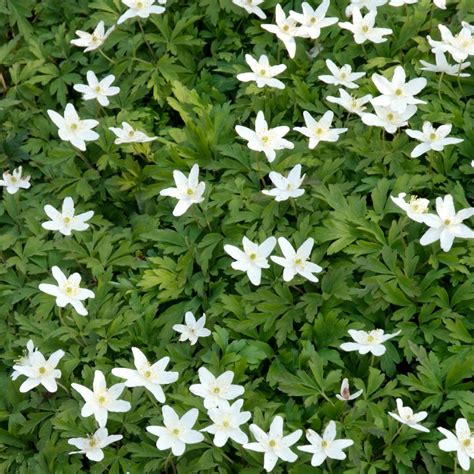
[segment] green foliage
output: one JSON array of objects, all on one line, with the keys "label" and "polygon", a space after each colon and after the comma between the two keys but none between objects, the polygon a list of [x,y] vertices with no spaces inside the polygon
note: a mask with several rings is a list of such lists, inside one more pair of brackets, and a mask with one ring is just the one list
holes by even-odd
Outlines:
[{"label": "green foliage", "polygon": [[[389,197],[404,191],[431,199],[451,193],[458,207],[473,206],[474,80],[424,73],[429,82],[411,128],[420,129],[424,120],[453,124],[453,135],[465,139],[460,145],[413,159],[409,158],[414,143],[402,131],[390,137],[324,99],[338,90],[319,81],[327,57],[365,72],[359,95],[376,92],[369,76],[402,64],[411,76],[421,75],[419,59],[432,60],[425,35],[436,37],[438,22],[459,30],[461,20],[473,21],[469,0],[449,2],[447,11],[435,10],[427,0],[400,9],[381,7],[380,23],[395,30],[387,43],[362,48],[336,26],[322,30],[323,53],[311,60],[306,53],[314,44],[298,38],[296,59],[289,60],[280,41],[260,28],[260,21],[226,0],[168,1],[166,13],[140,21],[127,21],[116,29],[100,51],[86,53],[69,43],[77,29],[91,31],[100,20],[111,26],[125,7],[117,0],[34,1],[0,0],[0,122],[0,169],[7,170],[22,165],[33,186],[14,195],[4,193],[0,205],[0,331],[2,343],[0,388],[0,473],[198,473],[262,473],[262,456],[230,444],[218,450],[209,438],[177,458],[157,449],[144,427],[162,422],[161,409],[142,388],[128,389],[123,397],[133,404],[130,413],[110,415],[109,432],[123,434],[123,440],[105,449],[105,460],[97,464],[69,454],[67,439],[94,431],[94,421],[80,417],[81,400],[69,388],[72,382],[90,385],[94,368],[109,374],[112,367],[129,366],[132,345],[138,347],[152,360],[169,355],[171,368],[180,372],[179,381],[166,389],[167,403],[182,411],[199,407],[199,429],[209,424],[200,400],[190,394],[189,385],[197,382],[197,369],[203,365],[216,374],[233,369],[236,383],[245,385],[244,408],[252,411],[253,422],[266,429],[276,413],[284,416],[287,429],[311,428],[319,432],[329,420],[337,420],[339,435],[355,440],[344,462],[332,461],[320,470],[348,474],[386,472],[429,474],[450,472],[454,459],[438,449],[438,425],[452,430],[457,417],[474,418],[472,369],[474,360],[474,244],[458,238],[449,254],[441,251],[437,243],[423,248],[418,242],[424,227],[403,217]],[[284,236],[297,246],[310,236],[316,241],[311,260],[323,266],[319,284],[312,284],[300,277],[286,284],[276,264],[264,272],[261,286],[253,287],[244,274],[232,270],[223,244],[239,245],[244,235],[253,240]],[[301,135],[290,134],[296,149],[281,151],[271,165],[236,138],[235,125],[252,123],[257,112],[263,110],[271,125],[301,125],[303,109],[318,114],[334,109],[337,125],[350,129],[335,143],[322,143],[312,152]],[[45,355],[62,348],[66,353],[59,366],[63,388],[52,394],[40,387],[23,395],[10,377],[12,366],[30,337]],[[38,284],[49,280],[52,265],[81,274],[84,285],[97,295],[87,303],[89,315],[82,319],[69,306],[60,312],[52,297],[39,293]],[[45,110],[63,111],[67,102],[75,103],[81,117],[98,119],[100,138],[82,153],[60,139]],[[159,197],[160,190],[172,185],[172,170],[187,172],[197,162],[206,185],[205,201],[179,218],[172,217],[172,199]],[[65,196],[72,196],[80,211],[94,210],[91,229],[67,237],[42,229],[44,204],[59,206]],[[272,63],[286,63],[285,90],[262,90],[234,78],[245,70],[244,53],[268,54]],[[401,329],[401,335],[387,343],[387,353],[378,359],[339,350],[340,343],[348,341],[348,329]],[[276,202],[260,192],[270,170],[283,172],[298,163],[303,165],[305,194],[294,202]],[[71,86],[83,82],[88,69],[99,75],[114,74],[121,91],[105,110],[93,101],[84,102]],[[184,312],[205,313],[213,335],[193,346],[179,342],[171,325],[183,322]],[[399,426],[386,412],[394,410],[396,396],[415,409],[429,411],[426,434]],[[160,139],[146,144],[115,146],[108,128],[126,121]],[[364,395],[348,405],[334,398],[344,377]],[[274,472],[313,473],[304,453],[295,464],[279,464]],[[332,1],[329,15],[344,18],[345,1]],[[276,1],[263,4],[270,17]],[[301,1],[289,4],[298,11]]]}]

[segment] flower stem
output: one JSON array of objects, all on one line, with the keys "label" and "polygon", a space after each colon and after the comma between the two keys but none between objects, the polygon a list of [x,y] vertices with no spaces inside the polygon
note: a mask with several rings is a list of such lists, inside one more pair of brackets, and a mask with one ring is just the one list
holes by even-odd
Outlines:
[{"label": "flower stem", "polygon": [[401,424],[388,444],[391,445],[395,439],[399,434],[403,426],[402,424]]},{"label": "flower stem", "polygon": [[98,49],[99,53],[109,62],[114,65],[116,64],[116,62],[100,49]]},{"label": "flower stem", "polygon": [[70,393],[68,389],[61,383],[58,381],[56,381],[57,385],[62,388],[65,392],[69,394]]},{"label": "flower stem", "polygon": [[142,35],[144,41],[155,63],[156,63],[156,57],[154,52],[151,46],[146,38],[145,32],[142,23],[140,19],[138,22]]}]

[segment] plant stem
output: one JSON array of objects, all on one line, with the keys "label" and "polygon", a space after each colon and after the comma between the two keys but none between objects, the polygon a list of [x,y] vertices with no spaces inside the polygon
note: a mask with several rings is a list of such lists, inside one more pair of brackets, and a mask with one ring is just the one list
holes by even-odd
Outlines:
[{"label": "plant stem", "polygon": [[116,62],[100,49],[98,49],[99,53],[109,62],[114,65],[116,64]]},{"label": "plant stem", "polygon": [[139,18],[138,25],[139,23],[139,27],[142,33],[143,39],[154,61],[155,63],[156,61],[156,57],[154,52],[151,46],[147,40],[145,34],[141,20]]},{"label": "plant stem", "polygon": [[61,383],[58,381],[56,381],[57,385],[62,388],[65,392],[69,394],[70,393],[68,389]]}]

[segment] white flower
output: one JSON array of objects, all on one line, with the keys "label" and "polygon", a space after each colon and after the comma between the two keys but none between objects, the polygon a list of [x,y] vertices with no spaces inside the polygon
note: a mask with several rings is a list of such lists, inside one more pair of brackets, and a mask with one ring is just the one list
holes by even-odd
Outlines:
[{"label": "white flower", "polygon": [[426,71],[438,73],[437,72],[445,73],[450,76],[470,77],[470,73],[461,73],[461,71],[469,67],[471,63],[469,62],[465,62],[451,65],[447,61],[446,56],[444,52],[436,52],[435,55],[435,65],[420,59],[420,63],[425,67],[419,69]]},{"label": "white flower", "polygon": [[448,194],[444,198],[436,197],[436,210],[438,215],[432,214],[424,214],[422,221],[431,228],[420,238],[420,245],[426,246],[440,239],[440,245],[443,251],[448,252],[451,248],[455,237],[470,239],[474,237],[474,231],[462,223],[464,220],[474,216],[474,208],[465,208],[456,213],[452,196]]},{"label": "white flower", "polygon": [[408,120],[416,113],[417,109],[416,105],[408,105],[402,114],[393,111],[391,107],[379,106],[374,105],[375,114],[365,113],[361,116],[363,122],[367,125],[380,127],[384,128],[387,133],[394,134],[398,128],[403,127],[408,125]]},{"label": "white flower", "polygon": [[382,6],[386,4],[388,0],[351,0],[351,3],[346,7],[345,14],[348,17],[352,16],[352,12],[354,8],[359,8],[357,9],[362,10],[362,8],[366,8],[369,12],[372,11],[376,11],[378,7]]},{"label": "white flower", "polygon": [[44,207],[44,211],[51,220],[42,223],[42,227],[48,230],[59,231],[62,235],[70,236],[72,231],[83,231],[89,228],[89,224],[85,222],[92,218],[95,212],[91,211],[75,215],[75,209],[73,199],[70,197],[66,197],[63,201],[61,212],[57,210],[51,205],[47,205]]},{"label": "white flower", "polygon": [[272,237],[267,238],[261,245],[257,244],[250,241],[247,237],[243,237],[243,251],[232,245],[224,245],[224,250],[235,260],[231,265],[233,269],[246,272],[251,283],[258,286],[261,281],[261,268],[269,268],[268,259],[276,244],[276,239]]},{"label": "white flower", "polygon": [[403,402],[400,398],[396,399],[398,414],[390,412],[387,413],[401,423],[409,426],[414,429],[425,432],[429,432],[429,429],[419,424],[419,422],[425,419],[428,415],[427,411],[422,411],[418,413],[413,413],[413,410],[409,407],[403,406]]},{"label": "white flower", "polygon": [[258,17],[262,19],[266,19],[266,15],[263,11],[258,5],[262,4],[265,0],[232,0],[233,3],[238,6],[245,9],[248,13],[257,15]]},{"label": "white flower", "polygon": [[105,378],[103,373],[99,370],[94,370],[93,391],[84,386],[73,382],[70,386],[79,393],[83,398],[85,403],[81,411],[81,417],[87,417],[94,415],[99,427],[105,427],[108,416],[108,412],[128,412],[131,408],[131,404],[127,401],[118,399],[126,386],[122,383],[116,384],[107,389]]},{"label": "white flower", "polygon": [[372,95],[366,95],[360,98],[353,97],[343,89],[341,87],[339,90],[340,97],[328,96],[326,98],[329,102],[337,104],[341,106],[349,112],[362,116],[366,108],[365,105],[372,99]]},{"label": "white flower", "polygon": [[74,84],[73,89],[83,94],[83,98],[85,101],[95,99],[103,106],[107,106],[110,104],[108,97],[116,95],[120,92],[120,88],[111,86],[111,85],[115,79],[115,75],[109,75],[100,81],[98,79],[93,71],[88,71],[86,76],[87,78],[88,84]]},{"label": "white flower", "polygon": [[233,371],[227,371],[216,377],[208,370],[204,367],[201,367],[198,371],[200,384],[192,384],[189,389],[191,393],[203,398],[204,407],[207,409],[216,408],[222,400],[231,400],[241,396],[244,392],[244,387],[239,385],[232,384],[234,373]]},{"label": "white flower", "polygon": [[240,429],[240,425],[246,423],[251,417],[251,413],[248,411],[241,412],[243,404],[243,399],[238,399],[231,406],[227,400],[219,400],[219,407],[208,409],[208,415],[213,424],[200,430],[214,434],[214,445],[218,447],[222,447],[228,442],[229,438],[239,444],[244,444],[248,442],[248,436]]},{"label": "white flower", "polygon": [[313,430],[309,428],[306,432],[306,438],[311,444],[297,447],[301,451],[313,454],[311,461],[311,465],[316,467],[321,465],[327,458],[341,460],[345,460],[346,454],[342,451],[355,443],[350,439],[336,439],[336,423],[332,420],[327,424],[322,437]]},{"label": "white flower", "polygon": [[429,203],[429,199],[419,198],[415,195],[411,196],[409,203],[405,201],[406,193],[402,192],[396,197],[390,196],[391,200],[399,207],[406,212],[407,216],[414,221],[419,222],[423,222],[423,215],[428,212]]},{"label": "white flower", "polygon": [[108,127],[117,137],[113,143],[117,145],[125,143],[142,143],[154,141],[158,137],[151,137],[147,136],[144,132],[133,129],[131,125],[126,122],[122,122],[122,128]]},{"label": "white flower", "polygon": [[10,174],[8,171],[3,173],[3,178],[0,182],[0,186],[6,187],[6,191],[10,194],[14,194],[20,189],[29,189],[31,185],[30,181],[30,176],[22,176],[22,166],[20,166],[13,170],[13,174]]},{"label": "white flower", "polygon": [[[128,10],[119,17],[117,24],[121,24],[127,20],[135,17],[144,18],[148,18],[152,14],[162,14],[165,10],[165,8],[161,6],[155,4],[155,0],[122,0],[122,3],[128,7]],[[165,4],[167,0],[158,0],[158,3]]]},{"label": "white flower", "polygon": [[336,394],[336,398],[337,398],[342,401],[349,401],[357,398],[363,393],[363,389],[358,391],[353,394],[350,393],[349,384],[348,378],[344,378],[342,382],[340,390],[340,394]]},{"label": "white flower", "polygon": [[375,19],[377,14],[377,10],[372,10],[363,17],[358,7],[354,7],[352,11],[352,23],[348,22],[338,22],[339,27],[346,29],[352,32],[354,36],[354,40],[357,44],[361,44],[366,41],[370,41],[374,43],[381,43],[388,40],[383,36],[392,34],[392,30],[388,28],[381,28],[375,27]]},{"label": "white flower", "polygon": [[285,87],[284,83],[274,77],[286,70],[287,66],[282,64],[274,66],[270,66],[268,58],[266,55],[261,55],[258,61],[248,54],[245,54],[245,60],[253,72],[241,73],[236,76],[237,79],[243,82],[255,81],[258,88],[262,88],[266,86],[272,87],[280,89],[284,89]]},{"label": "white flower", "polygon": [[334,62],[329,59],[326,60],[326,65],[332,74],[333,75],[322,75],[318,76],[319,79],[328,84],[339,85],[352,89],[358,88],[360,86],[354,82],[367,74],[365,72],[359,73],[353,73],[350,65],[348,64],[343,65],[341,68],[338,68]]},{"label": "white flower", "polygon": [[71,40],[71,44],[80,47],[85,48],[84,52],[92,51],[100,47],[104,43],[107,38],[115,29],[115,24],[106,31],[105,30],[104,22],[100,21],[97,25],[95,29],[92,34],[80,30],[76,30],[75,33],[79,38]]},{"label": "white flower", "polygon": [[402,114],[410,104],[426,104],[426,102],[414,97],[426,86],[427,82],[426,78],[416,78],[406,82],[406,74],[402,66],[396,66],[391,82],[379,74],[372,74],[372,81],[382,95],[376,97],[371,101],[374,106],[390,107],[395,112]]},{"label": "white flower", "polygon": [[321,29],[337,23],[338,19],[339,18],[333,17],[326,18],[326,14],[330,4],[330,0],[323,0],[319,6],[314,10],[309,3],[305,2],[302,3],[302,13],[298,13],[294,11],[290,11],[290,16],[302,25],[296,30],[296,36],[314,39],[318,39],[321,33]]},{"label": "white flower", "polygon": [[446,0],[433,0],[434,5],[441,9],[446,9]]},{"label": "white flower", "polygon": [[52,266],[52,272],[53,276],[57,282],[57,285],[47,284],[40,284],[39,287],[40,291],[56,297],[56,305],[62,308],[69,304],[71,304],[78,314],[84,316],[88,314],[88,313],[82,302],[85,299],[95,297],[94,293],[88,289],[80,288],[81,277],[78,273],[74,273],[68,277],[56,266]]},{"label": "white flower", "polygon": [[199,337],[207,337],[211,335],[211,331],[204,327],[206,322],[206,315],[203,313],[202,317],[196,320],[193,313],[188,310],[185,314],[185,324],[176,324],[171,328],[181,334],[179,340],[181,342],[189,340],[191,345],[195,345],[197,342]]},{"label": "white flower", "polygon": [[267,434],[255,424],[251,424],[249,428],[257,442],[247,443],[243,447],[250,450],[264,453],[264,468],[268,473],[274,468],[279,458],[288,462],[293,462],[297,460],[297,455],[289,448],[298,441],[302,434],[301,428],[286,436],[283,436],[283,418],[280,416],[275,416],[270,426],[269,432]]},{"label": "white flower", "polygon": [[17,369],[20,367],[27,367],[31,365],[31,357],[34,352],[38,350],[34,345],[33,340],[29,339],[26,345],[27,350],[24,352],[22,357],[15,361],[15,366],[16,368],[11,375],[12,380],[14,381],[22,374]]},{"label": "white flower", "polygon": [[459,464],[463,470],[469,471],[470,467],[470,459],[474,459],[474,437],[465,418],[458,418],[455,425],[456,435],[444,428],[440,427],[436,428],[447,438],[439,441],[438,445],[440,449],[446,452],[456,451]]},{"label": "white flower", "polygon": [[174,456],[180,456],[185,452],[186,444],[195,444],[204,440],[203,434],[198,431],[192,429],[196,423],[199,413],[197,409],[193,408],[186,412],[180,419],[174,409],[169,406],[164,405],[162,409],[163,419],[164,426],[147,426],[146,430],[154,435],[158,436],[156,447],[160,450],[171,449]]},{"label": "white flower", "polygon": [[309,112],[303,110],[303,114],[306,127],[295,127],[292,129],[300,133],[309,138],[308,149],[314,149],[321,141],[331,142],[335,142],[339,139],[339,135],[347,131],[347,128],[330,128],[335,114],[331,111],[326,111],[319,121],[316,121]]},{"label": "white flower", "polygon": [[60,360],[66,353],[62,350],[58,350],[51,354],[47,361],[42,353],[38,350],[34,348],[33,342],[31,340],[27,342],[28,356],[13,366],[14,371],[11,378],[15,380],[19,375],[23,375],[27,377],[20,387],[20,392],[25,393],[41,384],[48,392],[57,392],[57,387],[56,379],[61,378],[61,371],[56,368]]},{"label": "white flower", "polygon": [[473,34],[474,32],[467,23],[463,22],[463,27],[459,33],[455,35],[445,26],[441,24],[438,25],[442,39],[441,41],[433,41],[430,36],[427,36],[428,41],[431,46],[434,53],[441,52],[449,52],[455,61],[459,63],[463,62],[468,56],[474,55],[474,39]]},{"label": "white flower", "polygon": [[284,256],[285,257],[271,256],[272,261],[284,267],[283,276],[284,281],[289,282],[298,274],[312,282],[318,282],[318,278],[312,273],[318,273],[322,271],[322,267],[309,261],[311,253],[314,243],[314,239],[308,238],[295,252],[295,250],[287,239],[281,236],[277,241]]},{"label": "white flower", "polygon": [[431,123],[427,121],[424,121],[422,131],[418,131],[410,129],[405,130],[406,134],[411,137],[422,142],[413,149],[410,156],[413,158],[420,156],[430,150],[441,151],[448,145],[461,143],[463,139],[451,137],[448,136],[452,128],[452,124],[448,124],[442,125],[435,129]]},{"label": "white flower", "polygon": [[180,170],[173,170],[173,176],[176,186],[175,188],[166,188],[160,191],[160,196],[169,196],[179,200],[173,211],[173,216],[181,216],[194,204],[201,203],[204,199],[203,194],[205,190],[205,182],[199,182],[199,166],[194,163],[187,178]]},{"label": "white flower", "polygon": [[238,125],[235,128],[238,135],[248,142],[247,146],[252,150],[260,152],[263,151],[269,162],[273,162],[276,156],[276,150],[289,149],[294,149],[294,144],[283,138],[288,133],[290,128],[286,126],[280,126],[269,129],[263,112],[259,110],[255,122],[255,131],[249,128]]},{"label": "white flower", "polygon": [[393,7],[398,7],[402,6],[406,4],[413,4],[418,2],[418,0],[390,0],[389,5]]},{"label": "white flower", "polygon": [[85,438],[72,438],[68,440],[69,444],[76,447],[80,450],[71,452],[68,454],[85,454],[88,459],[92,461],[103,461],[104,455],[102,449],[110,444],[122,439],[123,435],[108,435],[108,430],[105,428],[99,428],[95,433]]},{"label": "white flower", "polygon": [[91,129],[95,127],[100,123],[98,121],[91,119],[81,120],[78,115],[73,105],[69,103],[65,108],[64,117],[52,110],[47,110],[49,117],[58,128],[58,136],[64,141],[70,142],[71,144],[82,151],[86,151],[86,141],[94,141],[98,139],[100,135]]},{"label": "white flower", "polygon": [[261,27],[266,30],[276,35],[283,43],[289,54],[290,58],[294,58],[296,51],[296,44],[294,38],[298,32],[297,22],[290,16],[286,17],[285,13],[280,4],[277,4],[275,10],[275,15],[276,25],[272,24],[262,24]]},{"label": "white flower", "polygon": [[127,387],[144,387],[152,393],[159,403],[164,403],[166,398],[161,385],[171,384],[177,380],[179,376],[179,372],[166,371],[166,367],[170,361],[170,357],[164,357],[151,365],[143,353],[137,347],[132,347],[132,351],[134,358],[134,363],[136,370],[125,368],[116,368],[112,369],[112,374],[118,377],[125,379],[124,385]]},{"label": "white flower", "polygon": [[301,165],[297,164],[289,173],[287,177],[284,176],[279,173],[273,171],[269,173],[270,179],[276,188],[269,190],[263,190],[262,193],[274,197],[276,201],[284,201],[290,198],[296,198],[304,194],[304,189],[299,189],[306,175],[301,176]]},{"label": "white flower", "polygon": [[355,342],[344,343],[339,346],[345,351],[357,351],[361,354],[371,353],[376,356],[381,356],[387,351],[383,343],[392,338],[400,334],[401,330],[398,331],[392,334],[384,334],[383,329],[376,329],[368,332],[360,330],[350,330],[348,331],[350,335]]}]

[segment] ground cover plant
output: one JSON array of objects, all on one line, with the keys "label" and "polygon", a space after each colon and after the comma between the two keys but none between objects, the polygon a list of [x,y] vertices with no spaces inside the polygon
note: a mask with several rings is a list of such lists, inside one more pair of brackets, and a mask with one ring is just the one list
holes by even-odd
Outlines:
[{"label": "ground cover plant", "polygon": [[1,0],[0,117],[0,160],[2,195],[0,205],[0,331],[2,343],[0,382],[0,472],[11,473],[285,473],[424,473],[467,472],[474,467],[474,396],[473,392],[474,290],[474,142],[473,99],[474,12],[470,0],[393,0],[312,2],[261,0],[77,0],[73,2]]}]

